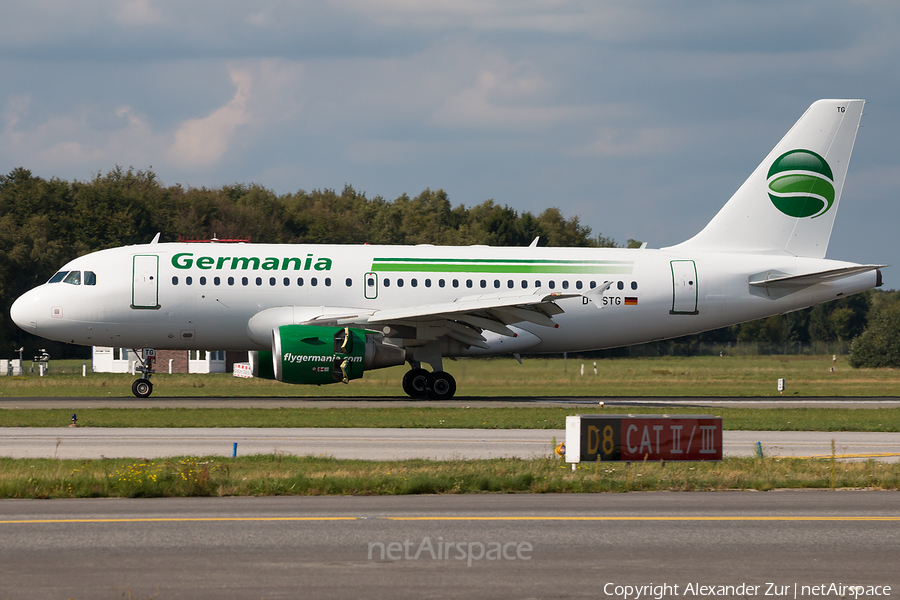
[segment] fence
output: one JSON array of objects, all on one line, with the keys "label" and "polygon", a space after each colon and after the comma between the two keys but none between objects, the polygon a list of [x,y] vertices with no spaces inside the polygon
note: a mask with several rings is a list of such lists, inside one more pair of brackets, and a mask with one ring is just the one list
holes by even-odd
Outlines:
[{"label": "fence", "polygon": [[[848,355],[851,342],[764,343],[752,342],[732,342],[718,343],[670,340],[643,344],[621,348],[585,353],[577,353],[578,356],[593,357],[648,357],[671,356],[719,356],[798,355],[818,356],[825,355]],[[576,353],[571,353],[569,357],[575,357]]]}]

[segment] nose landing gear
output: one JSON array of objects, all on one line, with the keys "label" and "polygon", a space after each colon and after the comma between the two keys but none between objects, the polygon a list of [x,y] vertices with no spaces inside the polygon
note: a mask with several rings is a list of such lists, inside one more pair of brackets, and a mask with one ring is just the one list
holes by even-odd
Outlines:
[{"label": "nose landing gear", "polygon": [[134,369],[141,373],[142,377],[134,381],[132,385],[132,391],[135,396],[141,398],[147,398],[152,394],[153,386],[150,379],[153,372],[152,364],[155,359],[155,349],[149,348],[145,348],[141,351],[133,351],[142,358],[141,365]]},{"label": "nose landing gear", "polygon": [[152,393],[153,387],[151,381],[148,379],[141,378],[134,381],[132,385],[132,391],[135,396],[141,398],[148,398]]}]

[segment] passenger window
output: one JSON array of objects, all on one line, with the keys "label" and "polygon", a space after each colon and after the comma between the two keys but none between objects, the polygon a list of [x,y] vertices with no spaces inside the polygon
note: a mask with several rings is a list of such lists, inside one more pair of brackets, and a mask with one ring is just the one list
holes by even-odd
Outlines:
[{"label": "passenger window", "polygon": [[471,288],[473,287],[473,283],[471,279],[466,280],[466,284],[467,288]]},{"label": "passenger window", "polygon": [[459,282],[456,278],[452,281],[452,285],[454,288],[458,288],[459,286]]},{"label": "passenger window", "polygon": [[234,277],[228,277],[228,279],[227,281],[229,286],[233,286],[235,282],[235,281]]},{"label": "passenger window", "polygon": [[56,283],[61,282],[65,278],[68,273],[69,272],[60,271],[55,274],[48,282],[49,283]]},{"label": "passenger window", "polygon": [[178,285],[178,278],[177,276],[173,276],[172,279],[172,284],[174,285]]},{"label": "passenger window", "polygon": [[185,279],[186,286],[187,285],[189,286],[193,284],[192,278],[191,276],[187,276]]},{"label": "passenger window", "polygon": [[541,288],[541,282],[540,280],[536,280],[535,283],[535,288]]},{"label": "passenger window", "polygon": [[200,285],[204,285],[205,286],[207,281],[205,276],[201,276],[199,280]]},{"label": "passenger window", "polygon": [[480,282],[480,287],[482,288],[486,288],[487,284],[486,280],[482,279]]},{"label": "passenger window", "polygon": [[96,285],[96,276],[94,272],[90,271],[84,271],[84,285],[92,286]]},{"label": "passenger window", "polygon": [[286,277],[284,277],[283,280],[283,284],[285,287],[289,287],[290,285],[290,278]]},{"label": "passenger window", "polygon": [[500,281],[495,279],[494,282],[494,287],[495,289],[499,289],[501,284],[500,285]]},{"label": "passenger window", "polygon": [[276,284],[276,278],[274,277],[270,277],[269,281],[269,285],[271,286],[275,286]]},{"label": "passenger window", "polygon": [[81,281],[81,271],[72,271],[64,278],[63,282],[74,285],[80,285]]},{"label": "passenger window", "polygon": [[249,279],[246,277],[242,277],[241,282],[243,286],[247,286],[249,283]]},{"label": "passenger window", "polygon": [[445,281],[444,279],[440,279],[438,283],[439,285],[439,287],[444,288],[445,286]]},{"label": "passenger window", "polygon": [[397,282],[397,286],[399,287],[403,287],[404,283],[404,281],[402,278],[398,278]]},{"label": "passenger window", "polygon": [[301,277],[300,276],[297,280],[297,284],[300,288],[301,287],[304,285],[304,279]]},{"label": "passenger window", "polygon": [[416,278],[413,278],[411,281],[411,286],[413,287],[417,287],[418,283]]},{"label": "passenger window", "polygon": [[215,276],[213,281],[215,286],[219,286],[221,283],[221,278],[217,276]]},{"label": "passenger window", "polygon": [[549,281],[548,285],[550,289],[555,289],[555,281],[551,280],[552,281]]},{"label": "passenger window", "polygon": [[526,289],[528,288],[528,284],[526,280],[522,280],[521,283],[521,285],[522,289]]},{"label": "passenger window", "polygon": [[257,286],[261,286],[262,284],[262,279],[261,277],[257,277],[255,280],[255,282]]},{"label": "passenger window", "polygon": [[617,287],[619,290],[623,290],[624,288],[624,284],[621,280],[617,283]]},{"label": "passenger window", "polygon": [[636,281],[632,281],[631,284],[631,289],[633,290],[637,290],[638,286],[637,282]]},{"label": "passenger window", "polygon": [[388,278],[384,278],[383,281],[383,285],[386,287],[390,287],[390,279]]},{"label": "passenger window", "polygon": [[431,281],[430,279],[426,279],[425,282],[425,286],[426,288],[430,288],[431,286]]},{"label": "passenger window", "polygon": [[352,287],[352,279],[350,278],[346,278],[345,283],[346,287]]},{"label": "passenger window", "polygon": [[568,289],[569,285],[569,282],[567,281],[563,281],[562,284],[563,289]]},{"label": "passenger window", "polygon": [[317,278],[313,277],[310,280],[310,285],[314,287],[317,286],[318,280],[317,282]]},{"label": "passenger window", "polygon": [[507,284],[509,289],[511,289],[514,287],[514,283],[513,280],[508,280],[508,284]]},{"label": "passenger window", "polygon": [[331,285],[331,278],[325,278],[324,282],[325,284],[325,286],[330,287]]},{"label": "passenger window", "polygon": [[576,282],[576,287],[579,291],[580,290],[583,288],[583,284],[580,280]]}]

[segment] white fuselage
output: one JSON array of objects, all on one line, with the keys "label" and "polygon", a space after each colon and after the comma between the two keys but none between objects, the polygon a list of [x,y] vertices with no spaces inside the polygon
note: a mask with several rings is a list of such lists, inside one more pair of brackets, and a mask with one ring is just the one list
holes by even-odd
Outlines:
[{"label": "white fuselage", "polygon": [[[443,356],[484,355],[517,352],[544,353],[609,348],[686,335],[803,308],[875,287],[877,274],[872,271],[834,281],[778,291],[749,284],[769,272],[788,275],[846,268],[852,263],[772,254],[680,253],[675,250],[334,245],[295,245],[167,243],[130,246],[97,252],[75,259],[60,270],[95,274],[94,285],[59,282],[43,284],[22,296],[13,306],[12,317],[25,330],[50,339],[77,344],[136,348],[234,350],[271,350],[267,336],[252,336],[248,324],[259,312],[276,307],[294,307],[301,321],[321,316],[364,316],[381,310],[434,305],[485,294],[539,293],[584,294],[555,301],[564,312],[553,317],[554,327],[522,322],[512,325],[516,338],[485,332],[489,349],[456,344],[443,347]],[[606,282],[613,282],[601,296],[588,293]]]}]

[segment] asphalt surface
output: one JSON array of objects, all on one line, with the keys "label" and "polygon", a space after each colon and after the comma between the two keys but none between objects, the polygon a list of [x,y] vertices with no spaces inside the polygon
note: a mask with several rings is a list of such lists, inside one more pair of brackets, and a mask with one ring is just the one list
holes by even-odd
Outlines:
[{"label": "asphalt surface", "polygon": [[[615,586],[668,585],[657,598],[768,597],[794,598],[823,597],[801,586],[891,586],[890,596],[900,593],[900,515],[896,492],[645,493],[580,495],[495,495],[376,497],[304,497],[0,501],[0,597],[12,599],[185,598],[193,599],[296,598],[625,598],[624,588],[617,595]],[[716,586],[754,586],[730,591]],[[713,586],[712,592],[689,586]],[[886,597],[863,593],[859,597]]]},{"label": "asphalt surface", "polygon": [[132,397],[5,397],[0,394],[0,409],[75,409],[107,407],[112,408],[368,408],[421,407],[493,407],[551,405],[571,406],[583,411],[586,407],[597,406],[602,401],[605,406],[636,407],[707,407],[728,406],[754,408],[889,408],[900,407],[900,397],[813,397],[787,396],[757,397],[599,397],[540,396],[534,397],[457,397],[448,401],[412,400],[407,397],[360,397],[356,398],[338,397],[156,397],[148,399],[139,399]]},{"label": "asphalt surface", "polygon": [[[624,600],[727,597],[756,598],[854,598],[854,586],[864,586],[859,598],[884,598],[900,594],[900,503],[896,492],[779,491],[775,492],[645,493],[580,495],[479,495],[457,496],[28,500],[0,500],[0,599],[87,598],[605,598]],[[145,457],[184,454],[230,455],[237,441],[239,454],[283,452],[369,458],[520,456],[546,455],[552,438],[563,440],[562,430],[269,429],[0,428],[0,456]],[[751,454],[759,440],[769,455],[798,456],[829,453],[832,438],[839,453],[900,453],[900,434],[725,431],[725,455]],[[210,407],[411,406],[410,400],[396,399],[58,399],[0,399],[0,408],[58,408],[172,406]],[[773,399],[551,399],[468,399],[415,405],[472,406],[532,405],[543,402],[571,405],[575,414],[600,401],[623,406],[767,406]],[[900,405],[897,399],[791,399],[789,405],[865,407]]]},{"label": "asphalt surface", "polygon": [[[478,459],[504,457],[532,458],[547,456],[552,452],[553,441],[562,442],[565,438],[564,430],[340,428],[92,428],[88,427],[34,428],[0,427],[0,456],[19,458],[63,458],[90,459],[128,457],[155,458],[170,456],[232,456],[236,442],[238,455],[285,453],[297,455],[315,455],[349,459],[400,460],[413,458],[448,459]],[[793,457],[830,454],[832,439],[838,455],[856,458],[874,457],[879,460],[896,461],[900,458],[900,433],[846,432],[797,432],[723,431],[723,452],[725,456],[753,456],[756,452],[756,441],[760,442],[766,455]]]}]

